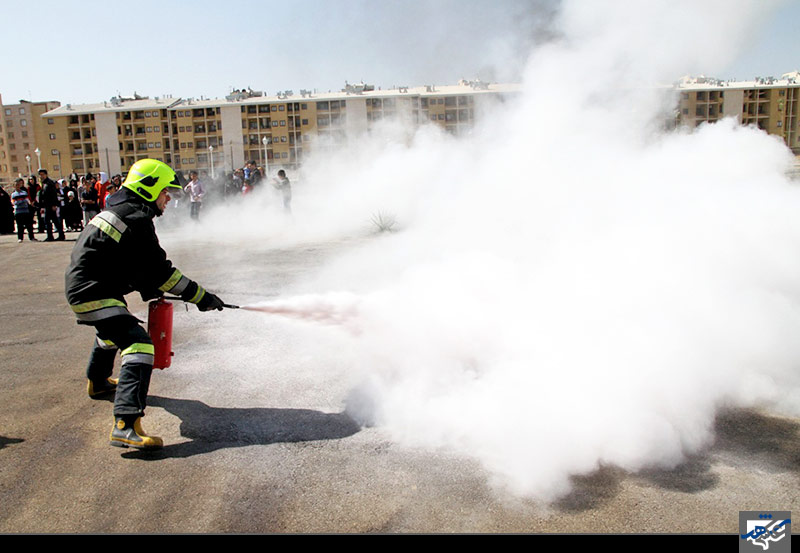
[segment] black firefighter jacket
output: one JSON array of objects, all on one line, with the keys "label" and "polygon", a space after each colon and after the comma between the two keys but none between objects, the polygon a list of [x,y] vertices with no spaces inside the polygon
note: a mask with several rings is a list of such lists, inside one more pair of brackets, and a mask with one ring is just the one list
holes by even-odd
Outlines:
[{"label": "black firefighter jacket", "polygon": [[157,238],[153,220],[159,213],[155,205],[144,200],[126,188],[122,188],[108,199],[106,209],[93,218],[79,236],[71,255],[71,260],[65,275],[65,290],[67,299],[80,324],[92,324],[120,315],[131,315],[123,297],[129,293],[137,290],[145,301],[168,293],[179,296],[186,301],[197,303],[204,297],[205,289],[181,274],[168,259]]}]

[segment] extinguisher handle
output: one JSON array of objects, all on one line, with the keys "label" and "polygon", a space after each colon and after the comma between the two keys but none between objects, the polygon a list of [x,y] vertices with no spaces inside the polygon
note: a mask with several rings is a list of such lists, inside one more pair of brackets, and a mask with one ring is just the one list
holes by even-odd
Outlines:
[{"label": "extinguisher handle", "polygon": [[[189,303],[177,296],[163,296],[159,299],[164,300],[166,300],[182,302]],[[240,307],[241,306],[230,304],[226,304],[224,303],[221,305],[225,308],[234,309],[239,309]]]}]

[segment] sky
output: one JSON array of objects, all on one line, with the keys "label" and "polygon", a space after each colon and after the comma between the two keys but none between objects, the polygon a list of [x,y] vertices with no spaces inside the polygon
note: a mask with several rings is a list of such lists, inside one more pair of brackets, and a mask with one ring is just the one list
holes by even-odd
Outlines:
[{"label": "sky", "polygon": [[[75,104],[100,102],[118,94],[127,95],[222,98],[234,88],[251,87],[271,95],[284,90],[340,90],[347,82],[365,82],[380,87],[454,84],[461,78],[508,82],[517,80],[532,44],[553,37],[547,25],[559,5],[558,0],[313,0],[303,2],[240,0],[234,6],[205,0],[141,0],[132,5],[88,0],[75,4],[48,0],[21,2],[0,0],[0,10],[6,23],[0,53],[0,94],[7,105],[23,99],[36,101],[53,100]],[[743,36],[740,43],[745,50],[727,67],[704,67],[700,51],[696,69],[708,76],[746,80],[758,76],[777,75],[800,68],[800,46],[793,24],[800,20],[800,0],[782,2],[763,22],[755,22],[752,36]]]}]

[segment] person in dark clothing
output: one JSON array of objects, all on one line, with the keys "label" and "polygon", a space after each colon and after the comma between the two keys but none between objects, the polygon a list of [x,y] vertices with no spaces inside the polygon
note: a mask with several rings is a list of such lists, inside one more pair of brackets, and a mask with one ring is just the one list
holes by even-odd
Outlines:
[{"label": "person in dark clothing", "polygon": [[0,234],[12,234],[14,231],[14,217],[11,199],[9,195],[1,185],[0,187]]},{"label": "person in dark clothing", "polygon": [[282,169],[278,171],[277,176],[272,179],[273,186],[281,195],[285,213],[291,213],[291,184],[286,175],[285,171]]},{"label": "person in dark clothing", "polygon": [[39,200],[41,190],[41,186],[37,182],[36,177],[31,175],[28,179],[28,192],[29,200],[33,209],[33,217],[37,222],[37,233],[44,233],[44,220]]},{"label": "person in dark clothing", "polygon": [[[200,311],[222,310],[224,304],[219,298],[182,274],[168,259],[157,238],[153,219],[162,214],[170,200],[168,189],[181,190],[179,178],[167,164],[153,159],[143,159],[134,163],[120,191],[110,196],[106,208],[92,219],[78,238],[65,277],[65,289],[67,300],[79,323],[95,326],[96,340],[87,369],[88,393],[91,398],[114,393],[114,424],[110,437],[110,445],[146,449],[160,448],[164,445],[161,438],[147,435],[141,427],[154,360],[153,342],[147,332],[127,309],[123,296],[137,290],[144,301],[159,297],[166,293],[179,296],[185,301],[196,304]],[[117,349],[121,352],[121,367],[118,379],[110,379]]]},{"label": "person in dark clothing", "polygon": [[262,176],[261,172],[257,168],[255,161],[249,161],[246,165],[245,172],[244,170],[245,178],[245,184],[249,186],[252,189],[256,188],[260,183]]},{"label": "person in dark clothing", "polygon": [[44,212],[45,225],[47,237],[45,241],[54,241],[52,227],[54,225],[58,233],[57,240],[61,241],[65,240],[65,236],[63,227],[63,223],[59,214],[60,202],[58,196],[58,186],[53,180],[48,177],[48,172],[44,169],[39,169],[39,177],[42,187],[41,201]]},{"label": "person in dark clothing", "polygon": [[100,212],[99,205],[99,201],[97,195],[97,191],[90,180],[85,179],[83,189],[80,193],[80,202],[83,212],[83,226],[87,225],[92,218]]},{"label": "person in dark clothing", "polygon": [[67,199],[66,204],[64,207],[64,220],[68,229],[74,231],[79,231],[83,229],[82,219],[83,215],[80,202],[78,198],[76,190],[70,188],[67,193]]}]

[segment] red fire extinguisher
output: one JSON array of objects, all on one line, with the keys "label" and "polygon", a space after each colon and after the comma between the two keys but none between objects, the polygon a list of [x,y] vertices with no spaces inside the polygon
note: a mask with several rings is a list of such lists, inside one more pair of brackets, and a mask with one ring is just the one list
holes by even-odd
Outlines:
[{"label": "red fire extinguisher", "polygon": [[173,304],[162,298],[149,302],[148,325],[148,332],[153,342],[154,348],[154,368],[161,369],[167,368],[170,366],[173,353],[171,349],[172,343],[173,311]]}]

